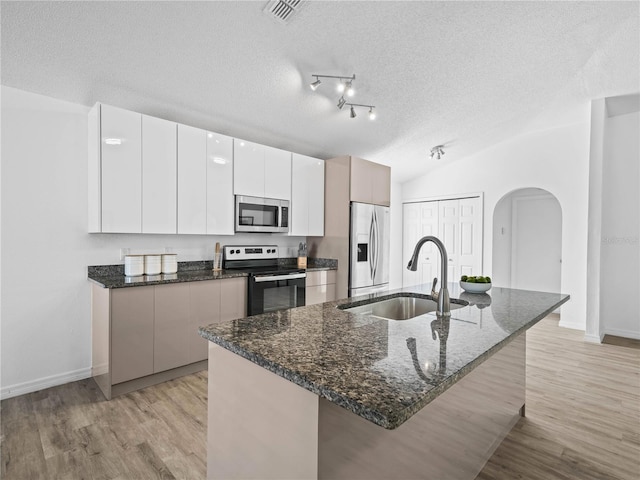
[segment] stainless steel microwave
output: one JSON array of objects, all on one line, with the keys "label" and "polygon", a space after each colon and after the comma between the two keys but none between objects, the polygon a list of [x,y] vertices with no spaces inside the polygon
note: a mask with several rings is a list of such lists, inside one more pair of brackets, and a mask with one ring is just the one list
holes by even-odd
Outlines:
[{"label": "stainless steel microwave", "polygon": [[289,200],[284,200],[245,196],[236,195],[235,210],[235,232],[255,232],[278,233],[289,233]]}]

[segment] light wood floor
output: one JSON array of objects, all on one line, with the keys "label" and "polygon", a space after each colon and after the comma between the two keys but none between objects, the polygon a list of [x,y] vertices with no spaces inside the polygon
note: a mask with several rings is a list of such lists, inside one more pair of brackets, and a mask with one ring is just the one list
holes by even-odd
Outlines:
[{"label": "light wood floor", "polygon": [[[206,373],[202,372],[116,398],[105,402],[91,380],[85,380],[1,401],[1,478],[6,479],[135,479],[157,478],[168,479],[204,479],[206,474]],[[640,350],[635,348],[584,343],[582,332],[559,328],[555,318],[547,318],[528,331],[527,368],[527,416],[521,419],[489,461],[477,479],[640,479]]]}]

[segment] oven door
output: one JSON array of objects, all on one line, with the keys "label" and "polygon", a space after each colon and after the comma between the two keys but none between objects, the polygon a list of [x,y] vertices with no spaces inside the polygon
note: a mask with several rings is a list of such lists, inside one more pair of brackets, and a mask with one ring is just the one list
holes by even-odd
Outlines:
[{"label": "oven door", "polygon": [[294,272],[286,274],[277,274],[251,275],[249,279],[248,306],[248,316],[254,315],[306,305],[305,304],[306,272]]}]

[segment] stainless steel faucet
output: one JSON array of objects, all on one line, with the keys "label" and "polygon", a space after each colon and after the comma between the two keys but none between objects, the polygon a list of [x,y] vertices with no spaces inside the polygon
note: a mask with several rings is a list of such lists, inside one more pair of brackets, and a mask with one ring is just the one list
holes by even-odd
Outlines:
[{"label": "stainless steel faucet", "polygon": [[[444,245],[441,240],[434,236],[425,236],[418,241],[416,245],[412,256],[406,268],[412,271],[416,271],[418,266],[418,256],[421,248],[426,242],[431,241],[436,245],[439,251],[441,259],[441,276],[440,274],[441,286],[437,296],[437,307],[436,314],[442,316],[450,316],[450,300],[447,288],[447,278],[448,256]],[[432,293],[434,293],[435,286],[437,282],[437,278],[435,278],[432,287]]]}]

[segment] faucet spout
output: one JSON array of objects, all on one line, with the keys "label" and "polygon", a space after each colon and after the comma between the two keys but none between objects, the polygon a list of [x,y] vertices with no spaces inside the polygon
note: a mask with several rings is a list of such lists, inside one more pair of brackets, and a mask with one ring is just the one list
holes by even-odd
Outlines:
[{"label": "faucet spout", "polygon": [[[447,288],[447,277],[448,257],[445,246],[441,240],[434,236],[425,236],[420,239],[415,246],[413,254],[406,268],[412,271],[416,271],[418,266],[418,255],[423,245],[429,241],[435,244],[439,251],[441,260],[441,270],[440,275],[441,287],[437,295],[437,302],[438,304],[436,314],[443,316],[450,316],[450,300]],[[434,279],[434,283],[432,289],[434,288],[436,279]]]}]

